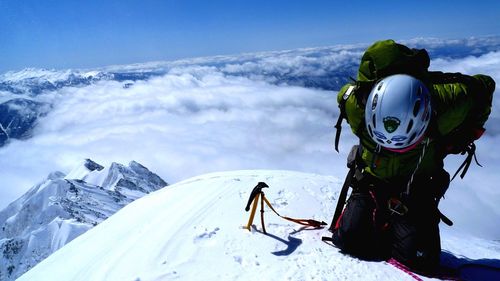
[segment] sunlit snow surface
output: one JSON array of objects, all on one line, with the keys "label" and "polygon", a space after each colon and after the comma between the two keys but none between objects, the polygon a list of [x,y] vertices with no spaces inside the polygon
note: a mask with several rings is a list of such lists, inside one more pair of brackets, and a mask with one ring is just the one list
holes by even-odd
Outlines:
[{"label": "sunlit snow surface", "polygon": [[[260,181],[266,182],[271,188],[264,190],[266,196],[279,213],[287,216],[330,221],[342,181],[334,177],[283,171],[264,171],[250,170],[208,174],[186,180],[150,194],[130,204],[110,218],[73,241],[25,274],[18,280],[122,280],[414,280],[409,275],[384,262],[367,262],[341,254],[337,249],[321,242],[321,236],[331,234],[326,230],[309,230],[279,218],[266,207],[265,222],[268,235],[262,234],[259,214],[255,218],[253,231],[243,229],[250,214],[244,211],[251,189]],[[460,258],[500,260],[500,243],[449,234],[443,231],[443,248]]]}]

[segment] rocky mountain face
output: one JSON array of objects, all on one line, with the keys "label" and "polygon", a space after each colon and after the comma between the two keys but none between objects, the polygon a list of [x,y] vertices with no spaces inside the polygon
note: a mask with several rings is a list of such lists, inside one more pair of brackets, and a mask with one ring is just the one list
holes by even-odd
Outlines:
[{"label": "rocky mountain face", "polygon": [[37,119],[45,115],[49,111],[51,107],[49,104],[22,98],[15,98],[0,104],[0,147],[4,146],[10,139],[25,139],[30,137],[32,129],[35,127]]},{"label": "rocky mountain face", "polygon": [[53,172],[45,180],[33,187],[25,194],[0,212],[0,280],[13,280],[18,277],[57,250],[77,237],[109,217],[129,203],[147,194],[162,188],[168,185],[165,181],[142,165],[134,161],[125,166],[114,162],[108,167],[104,167],[88,159],[66,175],[60,172]]}]

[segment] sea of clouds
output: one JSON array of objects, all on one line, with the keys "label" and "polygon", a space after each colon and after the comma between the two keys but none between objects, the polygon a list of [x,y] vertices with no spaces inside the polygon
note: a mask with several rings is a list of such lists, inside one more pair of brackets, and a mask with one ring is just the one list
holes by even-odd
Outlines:
[{"label": "sea of clouds", "polygon": [[[66,87],[40,93],[35,99],[52,105],[52,110],[38,122],[30,139],[13,141],[0,150],[0,208],[4,207],[53,171],[58,170],[67,173],[85,157],[104,165],[114,162],[127,163],[132,160],[138,161],[170,183],[209,172],[245,169],[286,169],[344,177],[347,170],[345,166],[346,155],[356,140],[344,122],[340,154],[333,150],[334,125],[338,115],[335,88],[347,81],[349,75],[354,76],[358,61],[366,45],[350,45],[333,47],[245,55],[229,57],[202,58],[185,61],[106,67],[106,71],[128,71],[154,73],[143,80],[103,79],[89,85]],[[497,146],[500,142],[500,98],[496,97],[485,136],[478,142],[478,158],[484,168],[472,165],[465,179],[455,179],[443,203],[443,212],[455,221],[456,227],[489,239],[500,239],[500,229],[495,225],[500,219],[500,189],[496,188],[499,181],[500,151]],[[500,81],[500,49],[493,50],[484,41],[475,48],[468,40],[470,46],[456,49],[469,50],[464,57],[441,55],[432,60],[431,69],[458,72],[469,74],[485,73]],[[451,156],[446,162],[451,173],[463,162],[464,156]],[[446,49],[436,41],[429,47]]]}]

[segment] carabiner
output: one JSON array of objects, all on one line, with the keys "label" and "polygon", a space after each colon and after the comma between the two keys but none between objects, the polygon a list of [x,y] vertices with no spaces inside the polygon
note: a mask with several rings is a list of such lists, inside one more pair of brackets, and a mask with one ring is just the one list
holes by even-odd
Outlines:
[{"label": "carabiner", "polygon": [[408,212],[408,208],[398,199],[393,197],[388,200],[388,208],[391,212],[391,214],[395,213],[401,216],[403,216]]}]

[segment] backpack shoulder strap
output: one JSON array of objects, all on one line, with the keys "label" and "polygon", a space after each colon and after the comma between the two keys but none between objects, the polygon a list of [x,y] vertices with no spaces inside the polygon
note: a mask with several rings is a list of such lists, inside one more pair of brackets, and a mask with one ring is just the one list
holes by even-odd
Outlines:
[{"label": "backpack shoulder strap", "polygon": [[342,97],[339,101],[339,103],[340,113],[335,126],[336,130],[335,143],[335,149],[338,153],[340,149],[338,149],[341,131],[342,129],[342,122],[344,118],[347,118],[346,110],[345,109],[345,105],[347,100],[354,91],[356,87],[355,85],[350,85],[342,96]]},{"label": "backpack shoulder strap", "polygon": [[361,151],[361,145],[354,145],[351,150],[348,156],[347,163],[347,167],[350,169],[346,177],[339,196],[336,207],[335,212],[330,225],[329,229],[332,233],[337,227],[337,223],[342,213],[346,200],[348,191],[351,186],[352,181],[355,176]]},{"label": "backpack shoulder strap", "polygon": [[[335,150],[339,153],[339,144],[342,127],[342,122],[345,118],[349,123],[349,115],[346,109],[346,104],[352,95],[356,100],[356,104],[364,108],[367,99],[372,87],[376,83],[369,81],[355,81],[355,84],[348,84],[342,88],[339,93],[338,102],[340,113],[335,126],[336,130],[335,143]],[[362,126],[358,126],[356,132],[359,131]],[[360,119],[364,121],[364,116]]]}]

